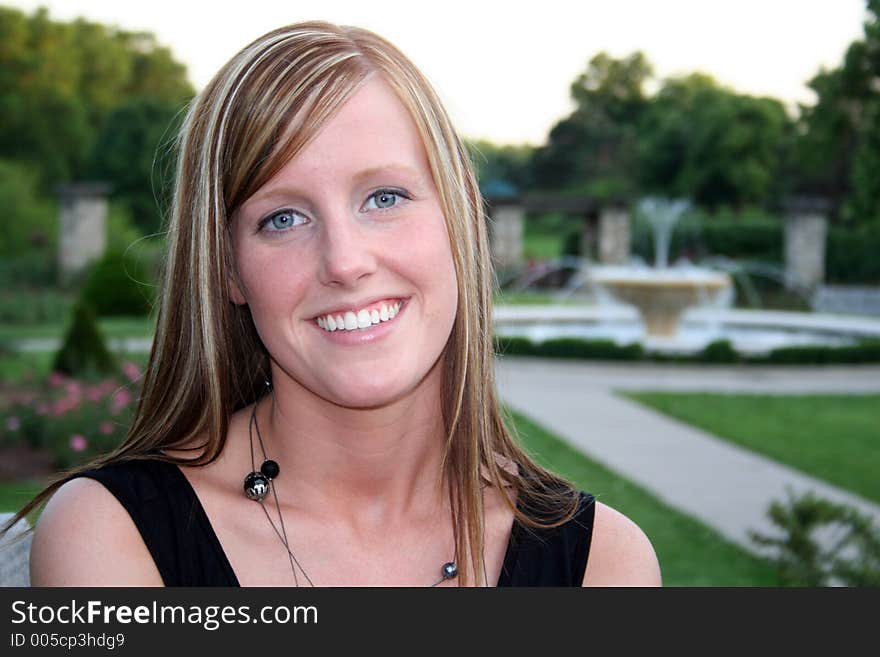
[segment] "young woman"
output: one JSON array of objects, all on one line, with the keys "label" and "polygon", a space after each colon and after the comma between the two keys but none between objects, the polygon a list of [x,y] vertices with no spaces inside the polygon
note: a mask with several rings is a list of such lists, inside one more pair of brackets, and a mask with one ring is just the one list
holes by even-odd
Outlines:
[{"label": "young woman", "polygon": [[32,504],[49,500],[35,531],[30,567],[34,585],[205,585],[280,586],[659,585],[659,567],[649,540],[630,520],[535,464],[515,442],[501,416],[493,376],[491,305],[492,275],[482,203],[467,152],[428,82],[396,48],[369,31],[314,22],[283,27],[258,39],[238,53],[194,100],[182,130],[163,293],[155,339],[134,424],[121,448],[44,491]]}]

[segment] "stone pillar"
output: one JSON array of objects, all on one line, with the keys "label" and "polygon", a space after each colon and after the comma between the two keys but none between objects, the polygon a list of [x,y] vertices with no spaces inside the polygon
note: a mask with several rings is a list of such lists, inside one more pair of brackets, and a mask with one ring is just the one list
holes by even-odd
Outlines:
[{"label": "stone pillar", "polygon": [[603,264],[615,265],[628,263],[630,255],[630,245],[631,239],[630,216],[628,209],[621,205],[611,205],[601,208],[599,216],[599,261]]},{"label": "stone pillar", "polygon": [[498,271],[521,265],[523,258],[524,208],[519,204],[498,203],[492,206],[490,213],[490,237],[493,263]]},{"label": "stone pillar", "polygon": [[580,245],[580,252],[581,258],[593,261],[597,256],[597,245],[599,229],[598,228],[598,217],[595,211],[590,210],[583,218]]},{"label": "stone pillar", "polygon": [[102,256],[106,248],[107,240],[107,215],[109,186],[101,183],[80,183],[58,187],[60,205],[59,234],[59,273],[62,282],[68,282],[87,267],[89,262]]},{"label": "stone pillar", "polygon": [[825,259],[827,228],[827,220],[829,204],[825,199],[814,197],[796,197],[788,200],[785,204],[784,254],[785,258],[786,280],[789,285],[805,291],[812,291],[825,280]]}]

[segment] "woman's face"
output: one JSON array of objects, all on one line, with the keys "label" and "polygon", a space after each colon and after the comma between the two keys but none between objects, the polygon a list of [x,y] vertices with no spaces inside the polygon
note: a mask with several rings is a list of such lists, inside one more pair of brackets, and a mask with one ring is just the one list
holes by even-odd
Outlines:
[{"label": "woman's face", "polygon": [[297,156],[242,205],[233,218],[233,248],[243,287],[231,286],[232,301],[249,305],[257,331],[275,363],[296,383],[322,398],[342,406],[360,408],[381,406],[402,398],[416,390],[436,364],[449,337],[456,313],[457,282],[443,213],[419,134],[408,112],[385,82],[376,76],[365,83]]}]

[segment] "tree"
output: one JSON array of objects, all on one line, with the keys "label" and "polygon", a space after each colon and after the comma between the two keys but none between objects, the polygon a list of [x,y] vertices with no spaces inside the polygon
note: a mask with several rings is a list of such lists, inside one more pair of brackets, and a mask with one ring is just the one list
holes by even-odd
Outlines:
[{"label": "tree", "polygon": [[135,98],[147,96],[159,101],[181,105],[194,94],[183,65],[175,61],[168,50],[158,45],[152,35],[120,31],[80,19],[70,23],[52,21],[44,8],[29,16],[15,9],[0,7],[0,121],[0,157],[28,163],[39,174],[43,189],[47,191],[56,183],[85,177],[89,171],[92,147],[104,121],[115,108]]},{"label": "tree", "polygon": [[880,219],[880,188],[875,181],[880,137],[880,38],[880,0],[868,0],[868,18],[864,25],[864,39],[853,42],[849,47],[840,66],[830,71],[822,70],[808,83],[817,95],[816,105],[802,108],[792,172],[798,189],[825,195],[841,210],[839,218],[850,223],[863,224]]},{"label": "tree", "polygon": [[640,51],[621,59],[615,59],[602,52],[591,59],[585,71],[575,79],[571,87],[571,96],[576,104],[575,111],[552,128],[546,145],[536,150],[533,160],[533,174],[537,185],[550,189],[571,189],[609,195],[623,193],[629,188],[636,160],[637,142],[636,128],[648,102],[644,88],[652,73],[651,65]]},{"label": "tree", "polygon": [[779,175],[793,124],[778,100],[743,95],[719,86],[711,77],[698,73],[667,80],[649,104],[639,127],[639,177],[642,188],[647,191],[688,198],[710,208],[726,205],[736,207],[767,204],[779,195]]},{"label": "tree", "polygon": [[133,222],[145,235],[159,230],[161,212],[172,169],[174,153],[170,145],[175,132],[179,111],[178,104],[151,97],[139,97],[131,100],[111,111],[104,121],[94,147],[91,172],[93,177],[108,181],[112,186],[114,196],[130,206]]},{"label": "tree", "polygon": [[519,190],[526,189],[532,185],[530,164],[534,149],[531,145],[497,145],[486,140],[476,140],[467,144],[481,184],[496,181],[503,181],[511,184]]}]

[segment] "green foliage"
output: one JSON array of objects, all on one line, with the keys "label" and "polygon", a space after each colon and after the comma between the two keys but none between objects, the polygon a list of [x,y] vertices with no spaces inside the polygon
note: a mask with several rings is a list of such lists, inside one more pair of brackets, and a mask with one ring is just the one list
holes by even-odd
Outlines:
[{"label": "green foliage", "polygon": [[521,355],[560,358],[620,360],[648,360],[660,362],[726,363],[796,365],[860,363],[880,363],[880,340],[865,340],[857,344],[848,346],[832,346],[810,345],[777,348],[763,355],[740,354],[727,341],[715,341],[702,350],[691,354],[666,354],[662,352],[645,351],[642,345],[635,343],[621,346],[609,340],[570,338],[561,338],[538,342],[523,337],[495,336],[496,353],[513,356]]},{"label": "green foliage", "polygon": [[151,311],[155,293],[151,276],[140,260],[117,251],[107,251],[103,257],[94,264],[85,282],[82,292],[82,298],[100,317],[117,316],[145,316]]},{"label": "green foliage", "polygon": [[700,74],[669,79],[647,106],[639,130],[639,179],[644,190],[690,199],[710,209],[725,205],[766,205],[779,194],[777,180],[792,127],[782,103],[773,99],[751,97],[721,87],[710,77]]},{"label": "green foliage", "polygon": [[[775,561],[781,585],[792,586],[831,586],[880,587],[880,532],[873,526],[871,518],[860,513],[857,509],[819,498],[812,492],[797,497],[789,490],[787,503],[774,502],[768,511],[769,519],[785,533],[781,538],[750,531],[750,538],[759,545],[779,549]],[[816,539],[815,532],[830,529],[830,545],[823,545]]]},{"label": "green foliage", "polygon": [[0,281],[9,284],[19,284],[28,275],[23,275],[30,267],[31,263],[25,266],[16,262],[25,252],[38,253],[41,260],[54,260],[54,248],[57,241],[57,212],[54,204],[45,200],[39,192],[38,176],[33,169],[21,163],[0,158],[0,205],[3,209],[3,229],[0,233]]},{"label": "green foliage", "polygon": [[733,363],[738,362],[740,358],[739,354],[733,347],[729,340],[718,340],[712,342],[702,349],[699,358],[702,362],[713,363]]},{"label": "green foliage", "polygon": [[489,182],[502,181],[512,184],[518,191],[530,187],[532,183],[531,178],[530,163],[534,148],[528,144],[518,145],[498,145],[486,140],[468,141],[466,144],[477,171],[477,175],[481,185]]},{"label": "green foliage", "polygon": [[829,229],[826,246],[826,275],[829,282],[845,284],[880,284],[880,225],[858,227],[851,229],[833,226]]},{"label": "green foliage", "polygon": [[0,111],[0,156],[28,163],[38,172],[43,190],[49,190],[54,183],[85,178],[92,149],[102,124],[112,110],[131,99],[147,96],[171,103],[181,103],[192,96],[193,90],[186,78],[185,67],[174,60],[169,51],[159,45],[151,34],[126,32],[80,19],[68,23],[51,20],[47,11],[41,7],[30,16],[9,7],[0,7],[0,86],[4,91]]},{"label": "green foliage", "polygon": [[110,377],[89,381],[65,376],[58,372],[51,373],[45,381],[20,387],[0,413],[0,445],[23,445],[52,454],[55,467],[66,468],[86,462],[100,454],[110,451],[120,444],[130,423],[136,397],[140,371],[139,365],[127,361],[123,366],[125,381],[119,377]]},{"label": "green foliage", "polygon": [[116,370],[115,359],[107,348],[105,340],[96,322],[94,312],[81,300],[74,306],[72,320],[61,347],[54,358],[53,370],[72,376],[103,374],[111,373]]},{"label": "green foliage", "polygon": [[[783,226],[780,220],[759,211],[745,211],[738,213],[720,211],[712,214],[697,209],[684,215],[673,232],[670,248],[670,263],[683,256],[693,260],[709,256],[725,256],[729,258],[775,263],[780,263],[783,256]],[[637,217],[634,223],[632,237],[632,252],[648,262],[654,262],[654,248],[651,228],[644,219]]]},{"label": "green foliage", "polygon": [[644,88],[652,73],[650,64],[642,53],[638,52],[621,59],[615,59],[602,52],[590,60],[586,69],[571,85],[571,95],[576,104],[575,112],[552,127],[546,144],[535,151],[532,166],[535,185],[545,189],[561,190],[581,187],[586,184],[594,187],[593,192],[615,193],[626,186],[635,168],[637,145],[637,125],[647,103]]},{"label": "green foliage", "polygon": [[69,315],[72,303],[68,295],[50,288],[28,289],[13,288],[0,292],[0,323],[12,325],[30,325],[44,323],[63,323]]},{"label": "green foliage", "polygon": [[836,208],[842,208],[839,218],[853,225],[876,223],[880,217],[880,187],[877,182],[876,169],[880,159],[880,91],[876,84],[880,71],[880,1],[869,0],[863,39],[851,43],[839,67],[821,71],[808,83],[819,99],[815,105],[802,108],[793,160],[789,167],[789,173],[798,189],[827,196]]},{"label": "green foliage", "polygon": [[134,223],[142,233],[150,234],[160,230],[162,209],[159,203],[169,186],[174,162],[169,136],[175,134],[180,103],[157,98],[143,97],[132,99],[112,110],[104,120],[94,146],[92,161],[92,177],[108,181],[112,186],[114,197],[122,201],[130,208]]}]

